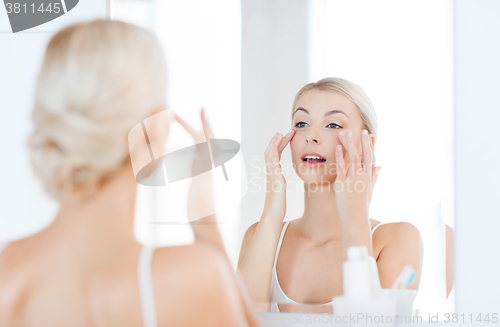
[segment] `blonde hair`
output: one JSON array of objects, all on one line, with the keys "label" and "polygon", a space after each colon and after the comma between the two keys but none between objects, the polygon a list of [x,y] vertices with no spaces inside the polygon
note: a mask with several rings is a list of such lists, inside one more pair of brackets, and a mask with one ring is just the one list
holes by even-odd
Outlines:
[{"label": "blonde hair", "polygon": [[166,93],[166,71],[163,51],[157,39],[145,29],[120,21],[95,20],[66,27],[53,36],[47,47],[42,66],[37,79],[34,108],[32,114],[34,129],[28,140],[31,163],[49,195],[62,202],[80,202],[92,194],[104,179],[124,163],[128,156],[127,136],[130,129],[160,106],[164,106]]},{"label": "blonde hair", "polygon": [[[339,92],[351,100],[357,107],[363,123],[363,128],[368,130],[368,132],[375,135],[375,139],[377,139],[378,125],[377,117],[373,106],[369,98],[360,86],[354,83],[344,79],[335,77],[329,77],[320,80],[314,83],[310,83],[301,88],[297,93],[294,99],[292,107],[292,119],[295,112],[295,109],[297,102],[303,94],[310,90],[314,89],[328,91],[334,91]],[[372,161],[375,166],[375,154],[374,152]]]}]

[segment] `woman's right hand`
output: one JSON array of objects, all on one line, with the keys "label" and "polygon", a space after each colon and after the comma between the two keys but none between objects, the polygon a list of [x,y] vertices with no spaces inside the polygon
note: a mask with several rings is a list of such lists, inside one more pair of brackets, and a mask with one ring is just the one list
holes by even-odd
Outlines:
[{"label": "woman's right hand", "polygon": [[282,168],[280,163],[281,155],[284,149],[294,136],[296,130],[292,129],[284,136],[280,133],[275,134],[264,153],[266,170],[266,196],[264,210],[262,217],[269,217],[273,220],[283,221],[286,211],[286,181],[282,173]]},{"label": "woman's right hand", "polygon": [[295,134],[295,130],[292,129],[284,136],[278,133],[273,137],[264,153],[265,157],[266,173],[266,195],[264,211],[259,221],[248,228],[243,239],[238,264],[238,269],[255,305],[269,302],[270,296],[271,275],[274,259],[278,244],[286,211],[286,182],[282,172],[280,161],[282,152]]}]

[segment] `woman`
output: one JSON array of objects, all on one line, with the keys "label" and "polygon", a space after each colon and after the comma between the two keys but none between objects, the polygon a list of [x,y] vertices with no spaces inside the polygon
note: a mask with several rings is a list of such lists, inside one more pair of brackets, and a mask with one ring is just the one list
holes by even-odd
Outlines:
[{"label": "woman", "polygon": [[[133,234],[134,207],[137,185],[131,165],[127,135],[134,126],[153,114],[161,114],[165,107],[165,70],[163,53],[157,40],[146,30],[123,22],[98,20],[64,28],[50,40],[36,86],[35,107],[33,113],[34,130],[29,140],[32,165],[48,193],[62,203],[53,223],[38,234],[8,244],[0,255],[0,326],[254,326],[258,325],[248,297],[240,288],[223,250],[220,236],[214,225],[193,224],[196,241],[193,245],[155,249],[138,244]],[[168,136],[170,117],[163,125],[151,124],[148,136],[163,146]],[[189,204],[194,207],[211,205],[210,197],[195,190],[201,185],[191,185]],[[198,143],[204,134],[193,129],[177,118]],[[204,132],[210,134],[209,126],[202,113]],[[203,222],[214,222],[212,216],[205,218]],[[131,143],[130,154],[136,150]]]},{"label": "woman", "polygon": [[[342,264],[346,259],[347,247],[364,245],[377,262],[382,288],[390,288],[404,266],[410,264],[417,270],[417,280],[407,288],[418,290],[423,256],[422,240],[417,228],[408,222],[382,223],[369,217],[368,210],[373,190],[380,168],[375,166],[374,147],[377,135],[377,121],[371,102],[361,88],[352,82],[338,78],[326,78],[317,82],[306,85],[296,94],[292,109],[292,129],[284,136],[278,133],[274,136],[265,152],[267,176],[267,191],[264,210],[259,222],[250,226],[244,236],[238,266],[253,300],[258,303],[265,302],[321,304],[331,303],[332,298],[342,294]],[[293,166],[297,174],[304,182],[305,209],[301,218],[283,223],[286,207],[286,182],[281,172],[280,155],[290,142]]]}]

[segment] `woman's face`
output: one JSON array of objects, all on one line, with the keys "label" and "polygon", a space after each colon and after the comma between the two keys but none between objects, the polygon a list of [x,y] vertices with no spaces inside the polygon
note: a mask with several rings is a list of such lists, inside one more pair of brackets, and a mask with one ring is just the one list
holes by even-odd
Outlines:
[{"label": "woman's face", "polygon": [[[341,93],[334,91],[327,91],[312,89],[303,94],[295,104],[292,127],[296,132],[290,143],[293,165],[298,176],[306,183],[334,183],[336,176],[336,166],[335,149],[338,144],[342,145],[337,134],[341,131],[345,133],[352,132],[358,153],[362,159],[361,146],[361,133],[363,125],[357,106],[349,99]],[[349,159],[346,149],[342,146],[344,161],[347,165]],[[374,136],[369,133],[373,150]],[[309,156],[319,156],[319,160]]]}]

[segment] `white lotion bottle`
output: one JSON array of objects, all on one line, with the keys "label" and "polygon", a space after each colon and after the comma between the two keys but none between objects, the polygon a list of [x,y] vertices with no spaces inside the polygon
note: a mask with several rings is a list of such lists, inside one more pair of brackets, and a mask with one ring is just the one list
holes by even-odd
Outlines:
[{"label": "white lotion bottle", "polygon": [[376,296],[380,294],[382,292],[378,269],[376,261],[373,257],[369,256],[366,247],[363,246],[364,250],[366,254],[366,260],[368,261],[370,273],[371,285],[371,292],[372,296]]},{"label": "white lotion bottle", "polygon": [[370,269],[370,265],[368,260],[366,260],[367,256],[367,249],[363,246],[353,246],[348,248],[347,253],[347,261],[344,262],[342,266],[343,274],[343,289],[345,298],[349,300],[355,300],[360,301],[371,300],[372,292]]},{"label": "white lotion bottle", "polygon": [[397,310],[397,298],[388,294],[384,294],[381,289],[376,260],[368,255],[367,246],[356,246],[347,248],[347,256],[348,260],[343,263],[342,271],[344,294],[339,296],[333,297],[332,301],[333,313],[338,316],[345,316],[362,313],[368,316],[378,316],[382,315],[393,318],[376,325],[381,326],[391,327],[395,326]]}]

